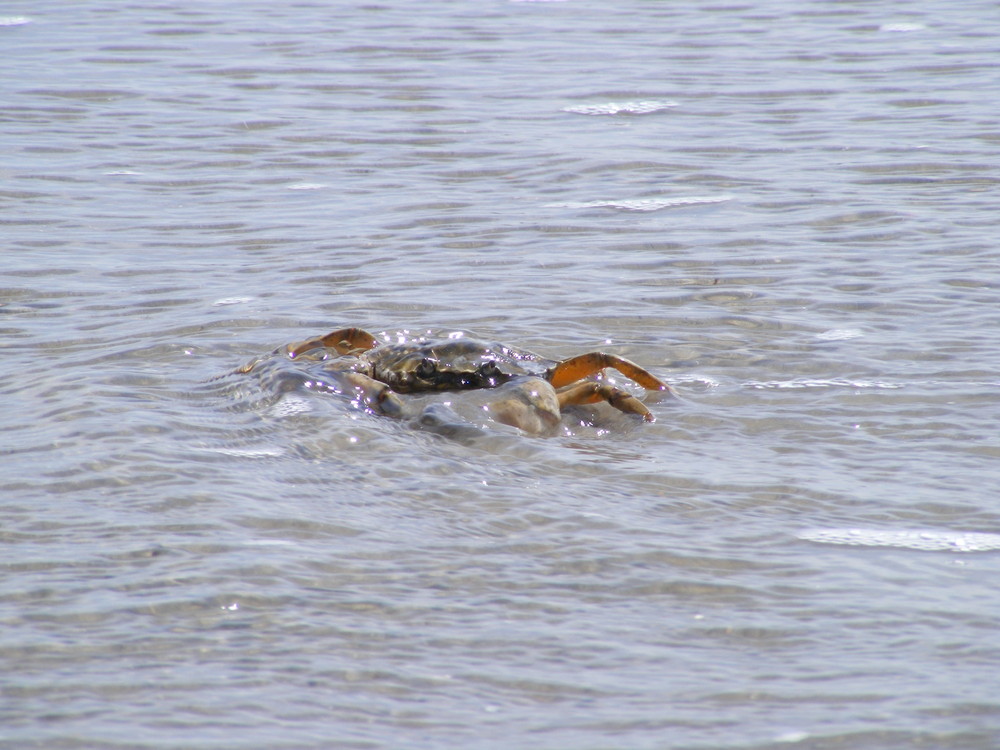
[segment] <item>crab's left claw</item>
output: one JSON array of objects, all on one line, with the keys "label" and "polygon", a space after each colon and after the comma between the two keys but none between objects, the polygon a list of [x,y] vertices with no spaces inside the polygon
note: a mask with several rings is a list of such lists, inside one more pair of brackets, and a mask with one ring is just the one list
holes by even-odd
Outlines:
[{"label": "crab's left claw", "polygon": [[377,341],[370,333],[358,328],[347,328],[334,331],[319,338],[288,345],[286,350],[289,357],[294,358],[304,353],[315,349],[326,348],[332,348],[339,354],[344,355],[354,352],[370,350],[377,345]]},{"label": "crab's left claw", "polygon": [[638,365],[624,358],[600,352],[593,352],[569,358],[558,363],[547,372],[547,379],[557,389],[596,374],[606,368],[612,368],[649,390],[659,390],[670,391],[669,386]]},{"label": "crab's left claw", "polygon": [[623,412],[637,415],[647,422],[655,422],[655,417],[643,403],[626,391],[606,384],[593,381],[581,381],[562,388],[556,392],[560,407],[575,405],[595,403],[605,401],[615,408]]}]

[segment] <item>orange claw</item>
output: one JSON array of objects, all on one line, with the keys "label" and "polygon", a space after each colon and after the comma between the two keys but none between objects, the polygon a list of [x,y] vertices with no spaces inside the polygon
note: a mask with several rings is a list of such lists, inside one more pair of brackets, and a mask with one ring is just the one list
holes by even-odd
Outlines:
[{"label": "orange claw", "polygon": [[596,374],[606,368],[612,368],[649,390],[669,390],[668,386],[640,366],[624,358],[599,352],[593,352],[569,358],[556,364],[547,374],[547,378],[554,388],[559,388]]},{"label": "orange claw", "polygon": [[557,391],[557,396],[560,406],[596,403],[604,400],[622,412],[640,415],[646,422],[652,422],[656,419],[644,404],[627,392],[607,384],[593,381],[582,381],[562,388]]},{"label": "orange claw", "polygon": [[358,328],[347,328],[334,331],[319,338],[288,345],[287,350],[289,358],[294,358],[305,352],[319,348],[332,348],[342,355],[358,351],[369,350],[377,346],[377,341],[370,333]]}]

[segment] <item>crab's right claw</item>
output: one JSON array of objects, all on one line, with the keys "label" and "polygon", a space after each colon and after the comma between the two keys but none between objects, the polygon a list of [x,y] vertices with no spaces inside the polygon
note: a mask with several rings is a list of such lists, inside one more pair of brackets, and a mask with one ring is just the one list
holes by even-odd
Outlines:
[{"label": "crab's right claw", "polygon": [[643,368],[627,359],[613,355],[600,352],[592,352],[564,360],[556,364],[548,373],[548,379],[556,389],[597,374],[605,368],[612,368],[649,390],[670,390],[668,386]]}]

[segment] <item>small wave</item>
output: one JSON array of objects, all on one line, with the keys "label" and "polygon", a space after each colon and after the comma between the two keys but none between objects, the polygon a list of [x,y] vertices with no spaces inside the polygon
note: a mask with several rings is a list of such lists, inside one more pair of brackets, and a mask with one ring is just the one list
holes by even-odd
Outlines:
[{"label": "small wave", "polygon": [[244,304],[253,300],[253,297],[231,297],[217,300],[212,303],[213,306],[225,306],[237,304]]},{"label": "small wave", "polygon": [[1000,534],[925,530],[897,530],[831,528],[833,529],[811,529],[798,533],[798,538],[807,541],[828,544],[859,546],[894,547],[926,551],[975,552],[1000,550]]},{"label": "small wave", "polygon": [[569,113],[596,116],[605,116],[621,114],[628,114],[633,115],[650,113],[660,111],[678,106],[678,102],[671,100],[640,100],[638,101],[612,102],[593,105],[575,105],[564,107],[562,111]]},{"label": "small wave", "polygon": [[648,212],[668,208],[697,205],[722,203],[731,200],[733,196],[692,196],[690,197],[658,198],[572,202],[546,204],[546,207],[579,209],[590,208],[609,208],[630,211]]},{"label": "small wave", "polygon": [[883,24],[879,27],[879,31],[886,32],[909,32],[922,30],[926,28],[923,24],[915,23],[898,22],[896,23],[889,23]]},{"label": "small wave", "polygon": [[900,389],[905,386],[900,383],[894,383],[881,381],[854,380],[839,378],[831,379],[797,379],[785,381],[750,381],[745,383],[746,387],[757,389],[791,389],[824,388],[880,389]]},{"label": "small wave", "polygon": [[249,546],[258,546],[262,547],[273,546],[299,546],[299,543],[291,540],[277,539],[249,539],[241,542],[242,545]]},{"label": "small wave", "polygon": [[858,329],[832,329],[815,334],[815,338],[823,340],[846,340],[856,338],[863,337],[864,333]]},{"label": "small wave", "polygon": [[0,27],[25,25],[31,23],[31,19],[25,16],[0,16]]},{"label": "small wave", "polygon": [[286,189],[291,190],[303,191],[324,189],[330,185],[323,183],[295,183],[286,186]]},{"label": "small wave", "polygon": [[285,455],[285,450],[281,448],[236,448],[224,447],[214,448],[203,448],[206,452],[216,453],[228,456],[244,458],[273,458]]},{"label": "small wave", "polygon": [[269,416],[277,418],[283,418],[312,412],[312,407],[308,401],[295,395],[286,395],[282,400],[271,406],[268,410]]},{"label": "small wave", "polygon": [[672,385],[680,385],[692,387],[701,387],[709,389],[718,387],[722,384],[718,380],[709,376],[694,374],[670,376],[669,380]]}]

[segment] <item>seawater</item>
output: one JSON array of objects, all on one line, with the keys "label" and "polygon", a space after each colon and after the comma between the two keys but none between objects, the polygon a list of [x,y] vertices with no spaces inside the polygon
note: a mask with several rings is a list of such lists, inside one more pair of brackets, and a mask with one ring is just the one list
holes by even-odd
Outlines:
[{"label": "seawater", "polygon": [[[0,138],[2,478],[0,482],[0,746],[14,748],[995,748],[1000,739],[998,594],[1000,305],[997,229],[999,46],[993,2],[697,4],[637,2],[334,3],[57,3],[9,3],[0,14]],[[546,440],[504,432],[458,441],[363,413],[327,393],[273,390],[227,372],[283,344],[350,325],[395,338],[460,330],[558,358],[600,348],[633,359],[673,385],[678,398],[651,400],[652,425],[598,406]]]}]

